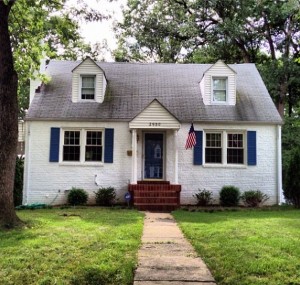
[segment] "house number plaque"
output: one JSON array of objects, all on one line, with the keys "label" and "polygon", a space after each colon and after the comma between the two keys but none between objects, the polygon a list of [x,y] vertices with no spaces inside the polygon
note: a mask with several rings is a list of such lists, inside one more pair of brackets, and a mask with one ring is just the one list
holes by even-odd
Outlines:
[{"label": "house number plaque", "polygon": [[149,126],[161,126],[161,123],[159,122],[151,122],[150,121]]}]

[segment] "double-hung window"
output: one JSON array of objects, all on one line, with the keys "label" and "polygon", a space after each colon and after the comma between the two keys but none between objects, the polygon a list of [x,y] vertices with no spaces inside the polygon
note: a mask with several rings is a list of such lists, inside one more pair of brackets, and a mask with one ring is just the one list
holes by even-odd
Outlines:
[{"label": "double-hung window", "polygon": [[205,133],[205,164],[245,164],[245,137],[243,132],[222,131],[216,132],[210,131]]},{"label": "double-hung window", "polygon": [[103,130],[90,130],[82,129],[80,130],[65,130],[64,132],[63,145],[62,149],[63,155],[62,154],[63,161],[68,162],[103,162]]},{"label": "double-hung window", "polygon": [[87,131],[86,133],[86,137],[85,156],[85,161],[102,161],[103,146],[102,141],[102,132],[100,131]]},{"label": "double-hung window", "polygon": [[212,80],[212,101],[216,103],[225,103],[227,100],[227,78],[217,77],[213,77]]},{"label": "double-hung window", "polygon": [[97,78],[93,75],[84,75],[82,76],[81,77],[81,99],[84,100],[94,100],[95,98],[95,78]]},{"label": "double-hung window", "polygon": [[205,155],[205,159],[206,163],[222,163],[222,134],[220,133],[206,133],[206,140]]},{"label": "double-hung window", "polygon": [[66,161],[80,161],[80,131],[65,131],[64,134],[63,156],[63,160]]},{"label": "double-hung window", "polygon": [[227,163],[230,164],[243,164],[244,162],[244,141],[243,137],[244,137],[242,133],[228,133],[227,136]]}]

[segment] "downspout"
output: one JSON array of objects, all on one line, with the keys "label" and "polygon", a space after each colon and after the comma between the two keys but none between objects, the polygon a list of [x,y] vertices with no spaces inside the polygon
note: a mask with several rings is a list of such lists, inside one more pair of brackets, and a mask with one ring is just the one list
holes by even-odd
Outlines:
[{"label": "downspout", "polygon": [[281,135],[281,125],[277,125],[277,183],[278,199],[278,203],[279,205],[286,202],[283,194],[282,183],[282,154]]}]

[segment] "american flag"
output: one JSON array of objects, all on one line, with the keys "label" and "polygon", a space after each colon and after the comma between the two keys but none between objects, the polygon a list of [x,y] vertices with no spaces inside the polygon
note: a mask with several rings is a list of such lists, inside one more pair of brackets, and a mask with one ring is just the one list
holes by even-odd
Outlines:
[{"label": "american flag", "polygon": [[191,148],[196,145],[196,135],[194,129],[193,123],[192,123],[190,128],[186,142],[185,148],[187,148],[185,149]]}]

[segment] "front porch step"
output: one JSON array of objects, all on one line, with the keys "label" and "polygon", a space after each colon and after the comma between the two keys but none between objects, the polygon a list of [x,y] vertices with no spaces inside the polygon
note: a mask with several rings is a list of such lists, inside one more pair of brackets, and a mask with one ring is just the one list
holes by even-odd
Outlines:
[{"label": "front porch step", "polygon": [[139,181],[138,184],[130,184],[128,187],[130,194],[131,192],[133,205],[139,210],[158,211],[170,211],[174,210],[179,207],[180,203],[180,197],[181,185],[173,185],[166,181]]}]

